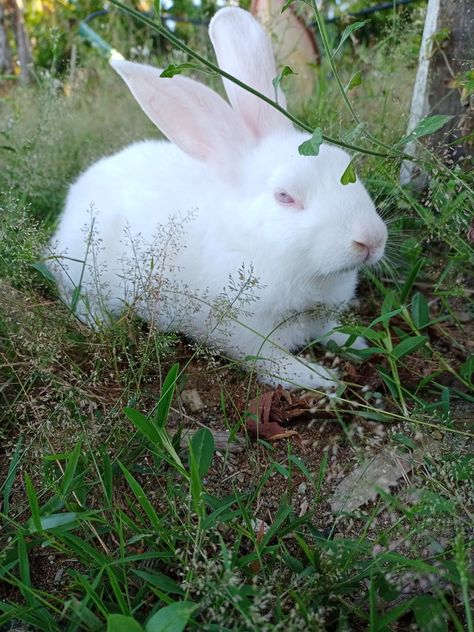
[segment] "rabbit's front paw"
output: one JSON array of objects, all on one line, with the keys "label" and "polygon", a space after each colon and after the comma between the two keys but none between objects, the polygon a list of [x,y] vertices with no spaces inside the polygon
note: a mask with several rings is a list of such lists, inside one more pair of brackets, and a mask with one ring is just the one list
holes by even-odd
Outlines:
[{"label": "rabbit's front paw", "polygon": [[273,386],[281,385],[285,388],[291,390],[303,388],[308,389],[318,389],[331,390],[338,386],[338,378],[336,372],[316,363],[309,363],[292,356],[285,357],[277,360],[260,361],[257,368],[259,379],[264,382]]}]

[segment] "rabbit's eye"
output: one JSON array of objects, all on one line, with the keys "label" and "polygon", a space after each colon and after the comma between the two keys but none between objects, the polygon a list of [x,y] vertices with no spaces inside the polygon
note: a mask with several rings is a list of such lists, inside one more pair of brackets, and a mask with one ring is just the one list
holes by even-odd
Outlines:
[{"label": "rabbit's eye", "polygon": [[275,193],[275,198],[278,203],[284,205],[294,205],[295,201],[293,197],[284,191],[279,191]]},{"label": "rabbit's eye", "polygon": [[303,207],[301,203],[285,191],[277,191],[274,195],[275,199],[277,203],[283,206],[290,206],[295,208],[301,211]]}]

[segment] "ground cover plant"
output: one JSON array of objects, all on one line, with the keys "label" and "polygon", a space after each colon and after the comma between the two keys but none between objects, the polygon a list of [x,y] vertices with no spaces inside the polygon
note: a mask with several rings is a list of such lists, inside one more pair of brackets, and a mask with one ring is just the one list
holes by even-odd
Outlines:
[{"label": "ground cover plant", "polygon": [[[128,143],[157,134],[96,52],[85,50],[74,77],[54,64],[32,86],[3,88],[0,104],[0,503],[0,630],[91,630],[473,630],[470,597],[472,590],[473,359],[472,240],[473,176],[463,166],[450,163],[438,150],[424,149],[420,158],[431,179],[421,189],[399,186],[400,160],[358,152],[356,166],[391,229],[386,264],[379,270],[366,270],[360,283],[359,304],[342,325],[347,335],[363,335],[370,344],[357,359],[336,348],[324,352],[316,345],[302,351],[339,368],[343,381],[335,396],[264,388],[233,364],[178,336],[165,336],[127,312],[112,326],[93,331],[81,324],[60,300],[41,258],[71,181],[86,165]],[[326,136],[383,154],[401,153],[423,19],[422,9],[409,15],[393,13],[375,40],[363,43],[354,38],[331,60],[345,30],[331,32],[320,22],[323,55],[314,97],[293,113],[312,130],[321,129]],[[140,29],[127,15],[117,32]],[[172,51],[173,64],[189,61],[184,53]],[[343,87],[354,84],[342,97],[334,71]],[[361,70],[362,83],[351,80]]]}]

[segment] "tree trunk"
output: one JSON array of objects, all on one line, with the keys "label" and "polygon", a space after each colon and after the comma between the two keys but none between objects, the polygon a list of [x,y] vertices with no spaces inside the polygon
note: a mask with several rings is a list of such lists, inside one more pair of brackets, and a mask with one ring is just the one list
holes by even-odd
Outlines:
[{"label": "tree trunk", "polygon": [[[443,129],[429,137],[428,142],[431,148],[441,149],[444,161],[466,162],[466,166],[472,159],[473,146],[472,139],[456,142],[455,141],[474,132],[474,100],[463,87],[463,77],[471,69],[474,56],[474,0],[429,0],[420,52],[418,70],[413,93],[409,124],[409,132],[413,129],[421,119],[428,115],[446,114],[454,117]],[[404,163],[401,172],[401,183],[406,184],[415,176],[413,163]],[[407,148],[407,152],[415,156],[417,147],[416,142]]]},{"label": "tree trunk", "polygon": [[24,5],[23,0],[10,0],[14,10],[15,30],[15,38],[16,42],[18,59],[20,66],[20,82],[24,84],[28,83],[31,75],[32,57],[30,44],[25,25],[23,13],[24,13]]},{"label": "tree trunk", "polygon": [[7,36],[6,20],[5,9],[3,4],[1,0],[0,1],[0,74],[10,74],[12,71],[12,58]]}]

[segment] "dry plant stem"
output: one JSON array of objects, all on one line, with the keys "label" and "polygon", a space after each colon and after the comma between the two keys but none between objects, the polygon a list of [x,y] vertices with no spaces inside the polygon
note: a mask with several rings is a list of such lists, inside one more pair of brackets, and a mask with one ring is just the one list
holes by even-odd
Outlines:
[{"label": "dry plant stem", "polygon": [[[219,75],[231,81],[240,87],[253,94],[281,113],[301,129],[311,134],[314,130],[287,111],[277,103],[218,67],[214,64],[203,57],[185,44],[178,38],[160,24],[159,24],[135,10],[125,5],[119,0],[111,0],[111,3],[124,12],[134,17],[147,25],[171,42],[171,43],[210,70]],[[385,158],[409,160],[414,161],[412,156],[409,156],[389,148],[390,153],[385,153],[360,147],[322,134],[322,138],[327,142],[356,152]],[[377,140],[377,144],[382,144]]]}]

